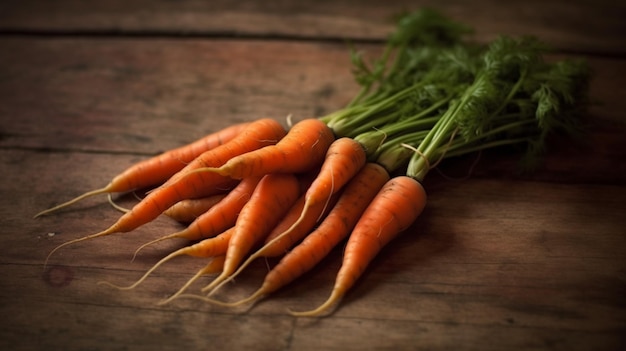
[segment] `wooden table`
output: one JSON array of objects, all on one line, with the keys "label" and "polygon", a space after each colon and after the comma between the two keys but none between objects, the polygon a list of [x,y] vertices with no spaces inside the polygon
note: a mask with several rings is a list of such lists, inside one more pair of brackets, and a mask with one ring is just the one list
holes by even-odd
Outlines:
[{"label": "wooden table", "polygon": [[[622,350],[626,349],[626,143],[625,138],[626,8],[611,1],[453,1],[440,5],[434,1],[318,1],[314,2],[194,1],[12,1],[0,2],[0,207],[2,222],[0,257],[0,348],[6,350],[191,350],[195,349],[320,350]],[[164,243],[145,250],[134,262],[129,261],[137,245],[182,227],[164,217],[133,232],[65,247],[51,258],[49,270],[42,269],[45,257],[58,243],[106,228],[120,215],[100,196],[53,215],[32,220],[35,212],[107,183],[110,177],[133,163],[236,122],[269,116],[281,121],[290,113],[298,118],[320,116],[341,107],[358,91],[351,75],[346,38],[365,52],[376,52],[393,27],[388,20],[395,12],[430,5],[476,29],[475,40],[487,41],[499,34],[534,34],[553,46],[558,57],[584,57],[594,70],[591,92],[593,103],[586,118],[589,133],[583,143],[555,141],[541,169],[531,175],[516,175],[514,155],[484,152],[469,178],[465,176],[475,156],[451,161],[427,177],[428,207],[416,223],[383,251],[333,315],[319,319],[290,317],[285,309],[311,309],[327,297],[341,258],[339,247],[320,266],[295,283],[250,308],[230,310],[183,298],[162,306],[156,302],[177,290],[205,261],[182,257],[165,265],[133,291],[119,291],[96,283],[104,280],[120,284],[132,283],[151,265],[182,242]],[[268,267],[260,260],[226,290],[229,298],[244,297],[257,287]],[[133,198],[120,198],[120,204],[131,205]]]}]

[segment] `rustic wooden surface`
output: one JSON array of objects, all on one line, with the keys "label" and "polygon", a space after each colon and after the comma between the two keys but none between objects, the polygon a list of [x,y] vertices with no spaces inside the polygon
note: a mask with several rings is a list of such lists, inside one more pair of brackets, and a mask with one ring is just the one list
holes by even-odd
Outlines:
[{"label": "rustic wooden surface", "polygon": [[[194,1],[12,1],[0,2],[0,214],[3,228],[0,232],[0,348],[4,350],[189,350],[193,349],[322,350],[404,349],[421,350],[626,350],[626,143],[625,139],[626,75],[625,7],[610,1],[454,1],[439,5],[433,1],[318,1],[314,2]],[[555,141],[543,166],[533,175],[515,174],[513,156],[497,152],[484,153],[469,179],[465,176],[473,157],[451,161],[427,178],[429,205],[417,222],[382,253],[333,315],[322,319],[290,318],[285,309],[311,309],[326,298],[341,257],[340,248],[302,279],[248,309],[229,310],[183,299],[161,307],[155,303],[173,292],[204,264],[201,260],[180,258],[164,266],[136,290],[121,292],[96,283],[103,280],[128,285],[168,251],[185,243],[156,244],[130,263],[133,250],[147,240],[181,228],[164,217],[132,233],[107,237],[65,248],[52,257],[48,271],[41,265],[49,251],[61,242],[108,227],[120,215],[100,196],[65,211],[34,220],[33,213],[105,183],[116,173],[151,154],[183,144],[234,122],[269,116],[281,120],[290,113],[299,118],[322,115],[345,104],[355,92],[344,39],[352,39],[362,50],[375,52],[391,27],[387,19],[396,12],[429,4],[476,28],[476,40],[487,40],[500,33],[533,34],[552,44],[559,56],[580,56],[588,59],[594,71],[591,92],[594,103],[586,117],[590,129],[585,143]],[[260,261],[224,292],[230,300],[245,296],[257,287],[267,267]],[[120,203],[130,205],[133,199],[122,198]]]}]

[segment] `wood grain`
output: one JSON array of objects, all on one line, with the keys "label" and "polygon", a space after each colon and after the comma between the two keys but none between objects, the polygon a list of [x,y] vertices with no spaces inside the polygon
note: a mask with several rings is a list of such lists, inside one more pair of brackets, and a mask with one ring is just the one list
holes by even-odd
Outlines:
[{"label": "wood grain", "polygon": [[[287,308],[302,310],[314,307],[326,298],[340,263],[341,245],[308,275],[254,305],[230,310],[191,299],[180,299],[166,305],[156,304],[182,286],[207,261],[181,257],[163,266],[131,292],[96,284],[101,280],[122,285],[133,283],[156,261],[185,242],[176,240],[146,249],[131,263],[132,252],[142,243],[182,227],[164,217],[138,230],[69,246],[53,255],[45,271],[42,263],[52,248],[67,240],[98,231],[113,223],[120,215],[100,196],[53,215],[32,220],[35,212],[104,184],[116,173],[151,154],[168,149],[235,122],[268,116],[281,120],[289,113],[298,118],[323,115],[344,105],[356,91],[349,69],[348,51],[342,37],[358,38],[360,49],[373,54],[390,28],[386,19],[410,2],[251,2],[153,1],[54,1],[9,1],[0,3],[0,216],[3,228],[0,234],[0,350],[179,350],[183,349],[284,350],[617,350],[626,349],[626,262],[625,111],[623,23],[624,6],[601,1],[496,2],[448,2],[437,6],[477,27],[478,40],[487,40],[497,33],[532,33],[558,46],[561,58],[583,53],[595,72],[590,91],[594,103],[585,117],[589,132],[581,143],[555,138],[543,165],[533,174],[516,174],[516,154],[504,149],[476,155],[451,160],[427,176],[428,206],[417,222],[382,252],[334,314],[322,319],[294,318],[285,313]],[[273,260],[260,261],[217,295],[233,301],[254,291]],[[115,198],[126,207],[137,201],[130,195]],[[194,292],[210,280],[206,277],[189,289]]]},{"label": "wood grain", "polygon": [[3,145],[61,149],[84,149],[150,153],[180,145],[234,122],[270,116],[283,121],[291,113],[295,119],[321,115],[343,106],[357,90],[350,74],[348,49],[345,45],[271,42],[267,43],[212,40],[141,40],[37,39],[5,38],[0,44],[5,48],[0,55],[0,63],[7,71],[0,83],[0,92],[7,118],[0,141]]},{"label": "wood grain", "polygon": [[221,0],[208,3],[199,0],[173,1],[157,0],[102,0],[86,2],[78,0],[45,1],[37,0],[7,0],[0,3],[0,29],[10,32],[42,32],[132,33],[145,33],[179,35],[233,35],[238,36],[311,38],[381,40],[393,29],[392,19],[400,13],[423,7],[435,8],[455,19],[476,28],[476,37],[484,42],[502,34],[539,36],[559,49],[578,52],[587,51],[609,54],[625,54],[625,42],[623,37],[626,27],[623,20],[626,8],[622,3],[608,0],[592,1],[534,0],[528,1],[518,0],[503,2],[495,0],[486,0],[470,2],[456,0],[443,2],[430,0],[410,1],[405,0],[365,1],[342,0],[338,1],[236,1]]}]

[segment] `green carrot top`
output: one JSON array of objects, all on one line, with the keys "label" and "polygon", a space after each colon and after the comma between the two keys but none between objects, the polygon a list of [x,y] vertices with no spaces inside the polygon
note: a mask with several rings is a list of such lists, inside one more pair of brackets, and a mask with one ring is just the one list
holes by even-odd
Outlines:
[{"label": "green carrot top", "polygon": [[483,46],[465,39],[471,29],[447,19],[435,11],[426,9],[407,14],[399,20],[396,30],[389,38],[382,54],[369,65],[357,51],[351,52],[355,79],[362,89],[347,106],[322,118],[338,136],[353,137],[364,145],[371,160],[379,163],[392,172],[406,167],[405,174],[421,180],[436,163],[444,158],[502,145],[526,143],[527,152],[523,159],[527,165],[532,164],[545,146],[546,137],[553,131],[564,131],[571,133],[579,130],[579,115],[585,104],[589,73],[587,65],[582,60],[563,60],[549,63],[544,57],[549,49],[536,38],[528,37],[515,38],[502,36]]}]

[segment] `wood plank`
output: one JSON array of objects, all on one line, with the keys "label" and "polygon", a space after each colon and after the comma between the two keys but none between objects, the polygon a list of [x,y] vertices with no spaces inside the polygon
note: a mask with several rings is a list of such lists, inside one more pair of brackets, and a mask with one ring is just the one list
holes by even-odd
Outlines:
[{"label": "wood plank", "polygon": [[7,0],[0,3],[0,32],[79,32],[180,34],[338,38],[377,40],[384,39],[391,29],[390,19],[401,11],[414,9],[425,6],[435,8],[462,22],[475,27],[477,40],[489,40],[499,34],[534,35],[563,50],[624,54],[626,46],[622,35],[626,30],[623,19],[626,14],[626,8],[623,3],[605,0],[595,1],[503,1],[487,0],[469,2],[457,1],[442,2],[429,0],[418,1],[394,0],[384,2],[343,0],[339,1],[292,2],[278,1],[212,1],[208,3],[201,1],[103,0],[86,2],[77,0],[50,1],[32,0]]},{"label": "wood plank", "polygon": [[[341,256],[339,247],[319,267],[285,289],[249,309],[224,309],[193,300],[179,300],[163,307],[154,304],[181,286],[204,263],[194,259],[181,259],[166,265],[134,291],[121,292],[95,283],[104,280],[123,285],[134,281],[155,261],[181,242],[166,244],[145,251],[132,265],[128,262],[135,247],[149,239],[175,230],[178,225],[163,219],[133,233],[117,235],[67,247],[51,258],[52,274],[43,274],[41,262],[55,245],[106,226],[119,215],[99,197],[76,208],[36,220],[29,218],[33,210],[48,206],[54,199],[68,195],[68,188],[90,188],[102,183],[105,177],[99,169],[109,163],[131,163],[132,155],[43,153],[26,150],[0,150],[0,163],[7,177],[0,185],[0,199],[13,198],[12,206],[0,206],[5,228],[0,235],[0,274],[0,313],[5,316],[0,333],[0,345],[18,350],[39,347],[58,347],[70,350],[96,347],[115,349],[137,344],[138,349],[153,349],[157,344],[168,350],[178,346],[232,345],[235,350],[261,344],[268,349],[311,349],[318,346],[336,350],[371,346],[409,348],[418,345],[426,349],[484,349],[484,338],[490,335],[488,349],[513,349],[613,350],[623,345],[626,328],[624,297],[626,262],[623,258],[626,190],[622,186],[563,184],[493,179],[471,179],[460,183],[433,178],[428,181],[429,205],[416,224],[384,250],[332,318],[320,320],[295,319],[285,314],[285,308],[304,309],[313,307],[327,296]],[[235,283],[226,287],[218,297],[236,300],[255,290],[266,268],[264,262],[258,262]],[[64,173],[43,171],[55,168],[64,169]]]},{"label": "wood plank", "polygon": [[320,115],[345,104],[354,94],[356,87],[351,78],[348,50],[345,45],[289,42],[247,42],[212,40],[137,40],[43,39],[1,38],[0,63],[3,68],[0,83],[1,116],[3,120],[1,144],[5,147],[22,147],[144,153],[150,154],[186,143],[234,122],[266,117],[282,120],[290,113],[297,119]]},{"label": "wood plank", "polygon": [[[34,286],[28,285],[32,290],[26,297],[21,289],[15,292],[23,295],[9,295],[3,292],[2,312],[10,314],[11,318],[3,321],[0,333],[0,346],[7,350],[59,349],[68,350],[117,350],[131,348],[137,350],[172,350],[214,348],[234,350],[257,349],[260,344],[264,350],[285,349],[293,326],[292,319],[279,316],[209,313],[205,310],[190,308],[159,308],[147,303],[141,307],[128,303],[126,294],[111,294],[106,291],[91,295],[88,289],[80,289],[81,286],[97,287],[91,279],[107,277],[88,270],[81,270],[91,278],[75,279],[72,285],[75,289],[66,289],[51,287],[41,283]],[[11,283],[38,281],[41,266],[3,266],[1,272],[14,274]]]},{"label": "wood plank", "polygon": [[[165,264],[136,289],[123,292],[96,282],[131,284],[162,256],[186,243],[177,240],[145,249],[134,262],[129,262],[135,248],[148,240],[181,229],[181,225],[163,217],[135,231],[66,247],[56,253],[45,271],[42,263],[52,248],[64,241],[101,230],[120,216],[101,196],[37,221],[31,218],[35,212],[105,183],[114,174],[150,154],[182,144],[211,130],[264,115],[279,119],[291,112],[298,118],[320,115],[342,106],[354,93],[345,44],[327,40],[341,35],[379,41],[389,28],[386,17],[406,2],[348,2],[213,2],[211,9],[196,1],[109,1],[103,2],[11,0],[0,3],[0,212],[3,226],[0,238],[0,349],[133,350],[227,349],[308,350],[416,349],[431,350],[618,350],[626,348],[625,190],[624,88],[623,6],[601,2],[494,2],[448,2],[440,7],[479,26],[480,41],[500,32],[535,32],[564,50],[608,54],[588,56],[595,73],[591,89],[594,102],[587,117],[590,132],[583,145],[556,138],[545,163],[534,175],[515,174],[515,155],[506,150],[483,153],[475,167],[476,155],[452,160],[427,176],[428,206],[416,223],[384,250],[330,318],[293,318],[285,310],[313,308],[327,297],[341,260],[341,244],[313,271],[255,305],[229,309],[190,299],[178,299],[167,305],[156,305],[186,282],[207,261],[182,257]],[[260,260],[215,296],[229,301],[245,297],[255,290],[274,260]],[[115,199],[126,207],[136,202],[131,195]],[[194,293],[212,277],[205,277],[188,289]],[[379,44],[362,44],[363,49],[376,53]],[[199,36],[194,38],[174,36],[184,32]]]}]

